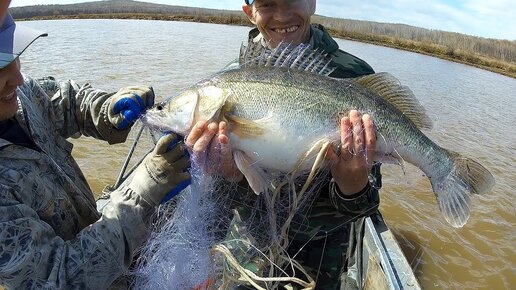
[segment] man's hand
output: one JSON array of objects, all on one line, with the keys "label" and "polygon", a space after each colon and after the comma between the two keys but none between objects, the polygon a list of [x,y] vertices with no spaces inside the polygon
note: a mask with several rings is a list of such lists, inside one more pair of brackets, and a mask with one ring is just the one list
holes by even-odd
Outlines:
[{"label": "man's hand", "polygon": [[171,134],[163,137],[158,141],[153,151],[147,155],[142,163],[136,168],[129,186],[131,188],[150,204],[154,206],[167,201],[176,195],[191,183],[191,177],[188,171],[190,164],[184,144],[180,142],[175,134]]},{"label": "man's hand", "polygon": [[152,87],[144,86],[134,86],[120,89],[117,93],[112,96],[111,99],[108,110],[108,116],[109,120],[116,128],[121,130],[126,129],[132,125],[141,115],[145,110],[153,105],[155,96]]},{"label": "man's hand", "polygon": [[221,176],[227,180],[233,182],[239,181],[243,178],[243,174],[238,169],[234,161],[230,141],[228,135],[228,128],[226,122],[222,122],[218,123],[214,122],[208,124],[204,121],[200,121],[195,125],[186,139],[186,145],[192,149],[193,159],[204,165],[205,172]]},{"label": "man's hand", "polygon": [[325,156],[331,163],[331,172],[333,177],[341,192],[345,195],[352,195],[361,191],[368,183],[368,175],[372,166],[376,148],[376,136],[372,118],[367,114],[362,116],[357,110],[351,110],[348,116],[341,118],[340,130],[341,146],[338,147],[339,152],[335,152],[330,148]]}]

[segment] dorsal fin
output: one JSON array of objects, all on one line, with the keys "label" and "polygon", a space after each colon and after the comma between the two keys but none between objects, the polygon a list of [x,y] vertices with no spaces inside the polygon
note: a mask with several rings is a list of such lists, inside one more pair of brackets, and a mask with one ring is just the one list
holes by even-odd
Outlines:
[{"label": "dorsal fin", "polygon": [[389,73],[383,72],[382,73],[378,73],[355,78],[356,83],[374,92],[397,108],[416,125],[420,129],[432,129],[432,123],[430,119],[427,115],[423,107],[416,98],[411,90],[406,86],[401,85],[399,81]]},{"label": "dorsal fin", "polygon": [[280,43],[276,48],[272,49],[266,48],[259,42],[250,41],[246,46],[242,45],[240,50],[239,63],[241,67],[281,67],[306,71],[326,76],[332,73],[336,68],[330,65],[332,59],[321,50],[313,50],[309,44],[300,44],[296,46],[286,43]]}]

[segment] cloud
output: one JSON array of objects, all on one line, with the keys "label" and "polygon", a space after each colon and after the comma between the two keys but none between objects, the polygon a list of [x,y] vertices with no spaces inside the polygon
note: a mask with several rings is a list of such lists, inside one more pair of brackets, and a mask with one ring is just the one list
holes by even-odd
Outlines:
[{"label": "cloud", "polygon": [[438,0],[424,1],[402,0],[375,0],[363,1],[357,0],[341,1],[319,0],[317,4],[317,13],[322,15],[343,18],[392,23],[401,23],[425,28],[456,32],[485,37],[494,38],[516,39],[516,5],[511,5],[511,0],[492,0],[488,1],[476,0],[460,0],[450,1]]}]

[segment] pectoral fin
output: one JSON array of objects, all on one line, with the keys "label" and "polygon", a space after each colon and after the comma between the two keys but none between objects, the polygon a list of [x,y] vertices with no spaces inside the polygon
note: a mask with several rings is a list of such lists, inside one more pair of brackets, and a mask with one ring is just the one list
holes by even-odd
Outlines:
[{"label": "pectoral fin", "polygon": [[199,90],[199,94],[204,97],[201,97],[199,103],[199,114],[207,120],[216,119],[231,93],[230,89],[222,89],[215,86],[208,86]]},{"label": "pectoral fin", "polygon": [[233,155],[235,162],[238,168],[246,178],[250,186],[257,195],[261,193],[271,189],[271,184],[267,181],[267,177],[265,172],[258,166],[254,162],[251,158],[241,151],[234,151]]},{"label": "pectoral fin", "polygon": [[225,119],[228,123],[231,129],[232,133],[238,136],[243,139],[253,139],[258,137],[264,134],[264,130],[265,126],[264,126],[263,122],[251,120],[243,118],[238,117],[230,114],[226,114]]},{"label": "pectoral fin", "polygon": [[[300,192],[302,195],[306,191],[314,178],[321,168],[323,168],[325,163],[325,158],[324,158],[329,147],[332,143],[329,140],[323,139],[315,143],[305,155],[305,156],[302,160],[307,158],[311,158],[310,156],[317,154],[308,177],[307,178]],[[301,161],[301,163],[303,162],[305,161]]]}]

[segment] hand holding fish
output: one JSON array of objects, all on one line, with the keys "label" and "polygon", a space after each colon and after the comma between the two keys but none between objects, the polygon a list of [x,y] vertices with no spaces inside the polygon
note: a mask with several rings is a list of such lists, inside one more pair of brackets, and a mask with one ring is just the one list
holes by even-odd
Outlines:
[{"label": "hand holding fish", "polygon": [[376,137],[372,119],[368,114],[361,115],[357,110],[350,110],[349,115],[342,118],[340,122],[340,128],[341,146],[337,149],[341,151],[336,153],[332,149],[328,150],[326,157],[330,162],[332,175],[341,192],[345,195],[352,195],[361,191],[366,185],[368,181],[368,174],[371,168],[376,146]]},{"label": "hand holding fish", "polygon": [[[304,47],[287,46],[268,51],[259,43],[250,42],[241,55],[239,68],[223,70],[207,80],[203,80],[165,104],[149,110],[146,115],[147,125],[184,135],[192,132],[187,141],[196,155],[200,153],[215,167],[214,171],[228,179],[240,180],[243,174],[254,192],[258,194],[271,188],[265,170],[304,173],[309,172],[313,166],[306,160],[315,160],[320,164],[319,152],[332,162],[331,173],[341,192],[348,194],[359,193],[366,183],[369,170],[374,160],[378,162],[400,164],[405,161],[419,167],[429,179],[439,207],[446,221],[455,227],[462,227],[468,221],[473,195],[488,193],[495,184],[495,179],[489,171],[476,161],[439,146],[421,131],[431,129],[431,120],[411,90],[388,73],[378,73],[351,79],[335,79],[328,76],[333,70],[329,61],[322,55],[314,58],[314,52]],[[336,124],[340,121],[340,149],[338,153],[321,151],[328,141],[337,139]],[[209,125],[204,123],[192,129],[199,119],[220,121]],[[366,112],[374,117],[374,129],[371,117],[367,115],[361,116],[358,111]],[[227,122],[228,129],[222,124],[222,120]],[[341,112],[350,112],[343,118]],[[231,145],[227,137],[230,130]]]},{"label": "hand holding fish", "polygon": [[206,172],[210,174],[216,174],[221,176],[227,180],[235,182],[239,181],[243,178],[243,174],[238,169],[233,158],[230,141],[229,142],[227,124],[223,121],[219,123],[213,122],[209,124],[204,121],[198,121],[195,125],[186,139],[186,145],[193,150],[193,158],[202,164],[204,164]]}]

